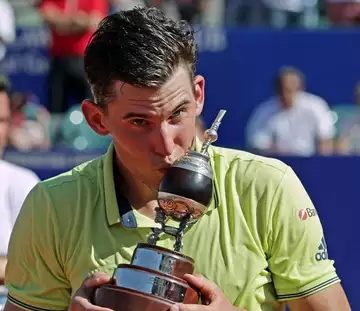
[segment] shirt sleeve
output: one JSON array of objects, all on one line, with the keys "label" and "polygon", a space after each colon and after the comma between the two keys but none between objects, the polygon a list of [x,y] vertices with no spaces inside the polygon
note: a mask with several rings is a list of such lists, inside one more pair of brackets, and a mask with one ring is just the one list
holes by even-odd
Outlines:
[{"label": "shirt sleeve", "polygon": [[71,287],[65,275],[61,259],[60,242],[60,237],[57,222],[54,216],[51,199],[40,182],[32,190],[26,199],[17,219],[10,240],[8,254],[8,263],[6,269],[5,283],[8,289],[8,301],[22,309],[34,311],[55,310],[66,310],[69,306],[71,294]]},{"label": "shirt sleeve", "polygon": [[3,41],[7,44],[13,43],[15,41],[16,35],[15,18],[13,9],[10,3],[6,1],[1,1],[0,4],[0,17],[1,15],[0,22],[0,36]]},{"label": "shirt sleeve", "polygon": [[259,105],[251,116],[248,122],[246,130],[246,137],[248,146],[253,149],[260,150],[266,150],[272,147],[273,141],[273,134],[270,126],[269,121],[272,115],[272,111],[267,107],[269,105],[266,103]]},{"label": "shirt sleeve", "polygon": [[323,100],[318,98],[317,102],[314,102],[312,108],[313,110],[316,123],[317,134],[317,138],[320,140],[326,140],[331,139],[334,137],[335,133],[335,129],[332,115],[327,103]]},{"label": "shirt sleeve", "polygon": [[10,193],[11,211],[11,226],[13,227],[17,218],[21,208],[27,196],[35,185],[40,181],[37,175],[31,171],[26,171],[26,173],[21,174],[15,176],[15,178],[21,178],[22,182],[20,188],[16,183],[16,179],[14,179],[14,183]]},{"label": "shirt sleeve", "polygon": [[268,257],[269,269],[273,276],[273,280],[279,301],[285,301],[299,298],[311,295],[335,283],[340,282],[335,270],[334,263],[329,257],[324,234],[318,213],[300,181],[291,168],[288,167],[279,186],[275,193],[272,203],[272,213],[269,221],[268,232],[269,246]]}]

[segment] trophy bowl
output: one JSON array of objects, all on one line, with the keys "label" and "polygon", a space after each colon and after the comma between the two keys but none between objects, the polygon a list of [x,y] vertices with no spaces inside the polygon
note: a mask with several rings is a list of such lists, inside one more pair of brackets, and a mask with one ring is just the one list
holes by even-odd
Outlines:
[{"label": "trophy bowl", "polygon": [[[171,306],[176,303],[193,304],[199,303],[200,293],[183,279],[184,274],[192,274],[194,270],[194,263],[193,259],[180,253],[182,246],[183,235],[189,224],[194,223],[206,212],[212,198],[213,190],[213,176],[209,157],[207,153],[209,145],[217,139],[217,130],[226,111],[221,110],[211,127],[205,133],[205,139],[200,152],[189,150],[186,155],[174,163],[166,172],[158,190],[158,200],[159,208],[157,208],[155,222],[160,224],[161,228],[153,228],[153,232],[148,236],[148,243],[139,243],[134,252],[130,264],[121,264],[117,266],[109,284],[96,288],[93,293],[92,300],[95,305],[108,308],[117,311],[168,311]],[[174,246],[174,251],[157,246],[156,243],[163,232],[177,237]],[[179,228],[167,226],[165,221],[169,217],[179,222]]]},{"label": "trophy bowl", "polygon": [[130,264],[120,264],[115,270],[110,284],[97,288],[94,293],[93,300],[96,305],[103,307],[109,308],[115,311],[153,310],[166,311],[175,303],[197,304],[199,300],[199,295],[196,289],[192,288],[182,277],[187,273],[191,274],[194,269],[194,261],[189,257],[181,254],[158,246],[140,243],[135,250]]},{"label": "trophy bowl", "polygon": [[158,202],[160,207],[166,215],[178,220],[181,220],[190,215],[191,221],[195,221],[205,213],[212,197],[213,189],[212,173],[208,156],[194,151],[189,151],[186,155],[176,162],[166,172],[163,179],[160,184],[158,195]]},{"label": "trophy bowl", "polygon": [[200,152],[189,150],[186,155],[177,161],[169,168],[160,184],[158,194],[158,202],[160,207],[166,215],[178,221],[187,219],[188,223],[196,222],[207,210],[213,194],[213,175],[209,157],[207,153],[209,145],[216,141],[218,137],[217,131],[227,110],[220,110],[212,125],[204,134],[205,140],[202,145]]}]

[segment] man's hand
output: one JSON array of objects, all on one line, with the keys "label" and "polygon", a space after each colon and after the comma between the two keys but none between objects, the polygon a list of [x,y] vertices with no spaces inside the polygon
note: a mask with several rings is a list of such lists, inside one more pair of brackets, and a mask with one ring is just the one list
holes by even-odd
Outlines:
[{"label": "man's hand", "polygon": [[226,311],[247,311],[243,309],[236,308],[231,304],[219,288],[212,282],[204,277],[200,275],[193,275],[185,274],[184,279],[190,283],[193,287],[197,288],[201,292],[203,305],[187,304],[177,304],[171,307],[170,311],[219,311],[217,310]]},{"label": "man's hand", "polygon": [[110,283],[110,277],[104,273],[99,272],[85,280],[81,287],[77,290],[73,297],[70,305],[68,311],[113,311],[110,309],[101,307],[91,304],[91,300],[93,293],[94,288],[103,285]]}]

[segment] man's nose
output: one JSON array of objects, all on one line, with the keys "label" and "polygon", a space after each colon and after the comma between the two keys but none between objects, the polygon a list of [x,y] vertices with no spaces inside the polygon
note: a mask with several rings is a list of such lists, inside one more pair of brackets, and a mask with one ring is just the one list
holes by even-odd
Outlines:
[{"label": "man's nose", "polygon": [[174,132],[170,124],[164,123],[158,128],[153,131],[152,136],[152,142],[155,153],[156,153],[161,156],[164,157],[170,156],[173,152],[175,147],[174,138]]}]

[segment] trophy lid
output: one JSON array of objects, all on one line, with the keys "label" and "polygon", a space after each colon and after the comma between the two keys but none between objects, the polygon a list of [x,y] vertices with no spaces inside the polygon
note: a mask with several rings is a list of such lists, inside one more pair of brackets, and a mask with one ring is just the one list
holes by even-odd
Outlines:
[{"label": "trophy lid", "polygon": [[203,154],[207,154],[209,146],[218,139],[218,130],[222,120],[226,113],[226,110],[220,110],[217,116],[209,129],[206,130],[204,134],[205,140],[201,148],[200,153]]}]

